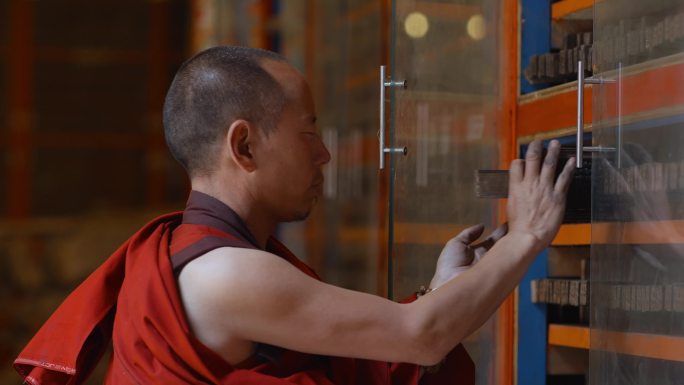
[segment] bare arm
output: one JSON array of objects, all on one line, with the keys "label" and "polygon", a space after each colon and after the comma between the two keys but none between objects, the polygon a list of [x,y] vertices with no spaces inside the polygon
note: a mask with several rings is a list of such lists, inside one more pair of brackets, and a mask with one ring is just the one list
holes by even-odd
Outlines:
[{"label": "bare arm", "polygon": [[558,145],[549,150],[549,159],[539,173],[540,145],[532,144],[524,169],[521,162],[512,163],[509,208],[509,233],[496,243],[477,265],[432,293],[411,304],[398,304],[383,298],[336,287],[312,279],[278,257],[261,251],[225,248],[216,250],[188,264],[179,277],[180,290],[187,315],[193,330],[201,341],[220,352],[234,338],[271,344],[303,352],[429,365],[438,362],[459,342],[488,318],[517,283],[536,254],[549,243],[557,231],[562,217],[567,187],[572,170],[571,161],[554,186],[553,171],[558,153]]}]

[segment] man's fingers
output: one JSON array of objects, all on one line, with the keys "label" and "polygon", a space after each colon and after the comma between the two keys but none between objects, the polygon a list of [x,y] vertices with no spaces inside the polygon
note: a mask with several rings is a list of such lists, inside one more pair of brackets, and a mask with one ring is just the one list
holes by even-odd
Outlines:
[{"label": "man's fingers", "polygon": [[538,177],[540,168],[542,148],[542,144],[540,140],[535,140],[529,144],[527,150],[525,157],[524,179],[528,181],[534,180]]},{"label": "man's fingers", "polygon": [[561,194],[566,195],[574,173],[575,169],[575,158],[571,157],[566,163],[563,169],[556,182],[554,190],[556,194]]},{"label": "man's fingers", "polygon": [[511,191],[511,188],[514,183],[520,183],[523,178],[523,173],[524,161],[520,159],[514,159],[511,163],[509,169],[509,191]]},{"label": "man's fingers", "polygon": [[560,143],[556,140],[552,140],[549,144],[548,150],[542,166],[541,175],[541,181],[544,183],[548,183],[548,186],[553,186],[557,162],[560,151]]},{"label": "man's fingers", "polygon": [[471,246],[476,252],[484,253],[489,250],[492,246],[506,234],[508,230],[508,226],[507,223],[503,223],[494,230],[486,239],[479,243]]},{"label": "man's fingers", "polygon": [[488,250],[482,247],[483,248],[478,248],[474,250],[474,258],[472,263],[470,264],[474,264],[478,262],[485,255]]},{"label": "man's fingers", "polygon": [[478,239],[482,234],[484,230],[484,224],[478,224],[473,226],[469,227],[462,231],[454,238],[463,244],[468,245]]},{"label": "man's fingers", "polygon": [[508,233],[508,223],[504,222],[495,229],[490,236],[495,242],[499,240]]}]

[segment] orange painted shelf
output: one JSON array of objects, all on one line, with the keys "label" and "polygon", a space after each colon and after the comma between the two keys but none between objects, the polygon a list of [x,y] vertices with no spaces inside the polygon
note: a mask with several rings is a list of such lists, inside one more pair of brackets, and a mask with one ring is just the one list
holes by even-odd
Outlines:
[{"label": "orange painted shelf", "polygon": [[588,349],[590,345],[589,331],[589,327],[554,324],[549,324],[548,329],[548,345],[586,349]]},{"label": "orange painted shelf", "polygon": [[572,246],[589,245],[591,242],[591,225],[587,223],[581,224],[567,224],[561,225],[560,230],[552,242],[552,246]]},{"label": "orange painted shelf", "polygon": [[684,362],[684,337],[641,333],[629,333],[601,330],[580,326],[550,324],[548,328],[548,345],[586,349],[590,348],[597,350],[650,358]]},{"label": "orange painted shelf", "polygon": [[593,243],[598,244],[615,244],[619,243],[628,244],[679,244],[684,243],[684,220],[671,220],[667,221],[630,222],[622,223],[593,223]]},{"label": "orange painted shelf", "polygon": [[588,224],[566,224],[561,226],[558,233],[552,242],[552,246],[575,246],[595,244],[680,244],[684,243],[684,220],[670,220],[666,221],[630,222],[607,222]]},{"label": "orange painted shelf", "polygon": [[592,343],[592,349],[636,356],[675,361],[684,362],[684,337],[651,334],[635,333],[626,333],[593,329],[590,331]]},{"label": "orange painted shelf", "polygon": [[[657,111],[666,111],[670,109],[684,106],[684,95],[678,85],[684,83],[684,55],[675,55],[623,69],[624,76],[622,80],[623,95],[649,95],[649,97],[630,97],[623,100],[622,111],[623,116],[629,116]],[[517,138],[542,134],[576,126],[577,83],[573,82],[522,96],[518,105],[517,114]],[[592,124],[592,86],[585,89],[585,124]],[[604,100],[617,100],[617,84],[604,85]],[[617,103],[607,103],[602,115],[605,120],[617,117]]]},{"label": "orange painted shelf", "polygon": [[[526,95],[518,103],[517,116],[517,137],[523,137],[553,131],[576,126],[577,112],[577,86],[576,82],[566,84]],[[586,87],[584,97],[584,119],[585,125],[590,125],[592,121],[592,87]]]},{"label": "orange painted shelf", "polygon": [[593,7],[594,0],[563,0],[552,4],[552,19],[557,20],[567,16],[573,13],[587,9]]}]

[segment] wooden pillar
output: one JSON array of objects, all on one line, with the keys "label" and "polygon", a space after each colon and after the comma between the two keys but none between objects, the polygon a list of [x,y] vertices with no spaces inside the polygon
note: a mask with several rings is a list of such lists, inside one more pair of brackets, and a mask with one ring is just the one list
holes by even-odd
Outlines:
[{"label": "wooden pillar", "polygon": [[[393,279],[388,273],[390,258],[388,244],[389,224],[389,209],[388,205],[389,197],[389,187],[390,167],[384,167],[386,168],[378,173],[378,200],[377,204],[378,222],[378,228],[377,239],[378,245],[377,268],[377,294],[386,297],[389,295],[388,288],[389,280]],[[392,11],[391,0],[375,0],[380,2],[380,42],[378,62],[378,69],[380,64],[390,65],[391,47]],[[379,159],[374,163],[379,164]]]},{"label": "wooden pillar", "polygon": [[[507,169],[511,160],[517,156],[517,148],[516,120],[518,92],[518,0],[502,0],[500,4],[501,8],[499,15],[502,28],[499,37],[502,42],[502,52],[500,53],[502,66],[500,70],[501,78],[502,101],[499,116],[498,136],[501,144],[499,148],[500,156],[500,168]],[[513,385],[515,381],[515,328],[516,291],[507,298],[499,308],[496,318],[496,347],[494,351],[496,367],[495,383],[503,385]],[[506,201],[501,201],[499,207],[499,222],[506,221]]]},{"label": "wooden pillar", "polygon": [[150,11],[150,19],[148,53],[147,120],[146,125],[146,168],[147,172],[146,203],[153,206],[162,205],[166,199],[167,184],[165,146],[163,133],[162,116],[163,103],[167,87],[170,56],[170,3],[166,1],[154,1],[149,3]]},{"label": "wooden pillar", "polygon": [[8,55],[8,74],[9,114],[8,160],[7,199],[6,203],[8,216],[14,219],[27,217],[30,213],[31,134],[33,107],[33,73],[34,65],[33,24],[34,2],[27,0],[16,0],[9,3],[9,20],[10,36]]}]

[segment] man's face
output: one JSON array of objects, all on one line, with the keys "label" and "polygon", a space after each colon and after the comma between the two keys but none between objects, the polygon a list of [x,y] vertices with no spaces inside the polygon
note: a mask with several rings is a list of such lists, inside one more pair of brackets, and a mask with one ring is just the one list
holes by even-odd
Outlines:
[{"label": "man's face", "polygon": [[299,73],[287,63],[266,62],[263,67],[278,80],[285,93],[287,100],[280,117],[277,128],[264,137],[264,151],[261,155],[259,182],[259,189],[267,208],[279,222],[301,220],[307,217],[316,201],[322,196],[323,182],[322,166],[330,161],[330,155],[321,139],[316,123],[315,109],[310,89]]}]

